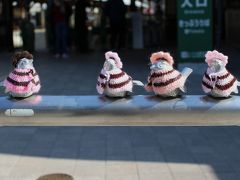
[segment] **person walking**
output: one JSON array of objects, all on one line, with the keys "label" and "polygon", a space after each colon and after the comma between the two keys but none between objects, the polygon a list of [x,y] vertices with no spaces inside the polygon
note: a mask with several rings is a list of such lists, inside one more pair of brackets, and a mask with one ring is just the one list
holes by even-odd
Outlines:
[{"label": "person walking", "polygon": [[67,22],[66,9],[63,1],[59,0],[54,0],[53,3],[52,11],[53,19],[55,30],[55,57],[58,58],[62,56],[62,58],[66,58],[68,57],[67,50]]},{"label": "person walking", "polygon": [[110,38],[111,48],[113,49],[115,48],[119,49],[124,47],[125,46],[125,42],[126,24],[126,18],[127,8],[123,1],[124,0],[110,0],[106,3],[105,12],[105,13],[109,20],[110,26]]}]

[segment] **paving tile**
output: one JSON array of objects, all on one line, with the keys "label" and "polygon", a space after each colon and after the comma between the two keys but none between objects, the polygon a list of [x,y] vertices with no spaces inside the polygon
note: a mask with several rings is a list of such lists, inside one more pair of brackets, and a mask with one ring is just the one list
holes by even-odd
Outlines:
[{"label": "paving tile", "polygon": [[144,137],[142,138],[138,138],[136,139],[132,138],[132,146],[135,147],[158,147],[159,145],[158,146],[158,141],[156,139]]},{"label": "paving tile", "polygon": [[220,173],[231,173],[235,172],[235,169],[233,167],[226,163],[222,163],[224,164],[200,164],[200,166],[201,170],[205,173],[213,173],[211,172]]},{"label": "paving tile", "polygon": [[144,148],[135,148],[134,151],[135,156],[136,160],[136,161],[140,161],[141,163],[141,161],[145,162],[143,161],[152,162],[165,162],[165,158],[163,154],[161,153],[159,148],[146,147]]},{"label": "paving tile", "polygon": [[176,127],[165,126],[163,127],[151,127],[151,128],[155,135],[166,136],[176,135],[177,131]]},{"label": "paving tile", "polygon": [[170,168],[171,172],[178,173],[178,172],[191,173],[200,173],[202,172],[200,166],[198,164],[182,163],[173,163],[173,162],[171,163],[169,162],[167,163],[169,168]]},{"label": "paving tile", "polygon": [[63,135],[67,137],[71,137],[72,139],[72,135],[82,137],[80,136],[82,133],[84,128],[82,127],[60,127],[59,130],[59,134],[57,135]]},{"label": "paving tile", "polygon": [[186,145],[190,146],[190,147],[198,145],[204,145],[202,146],[206,145],[205,146],[209,145],[209,141],[204,137],[200,135],[196,136],[194,137],[193,135],[192,137],[190,136],[183,138],[185,137],[181,136]]},{"label": "paving tile", "polygon": [[106,168],[105,164],[99,164],[95,163],[97,164],[91,164],[93,165],[87,164],[77,164],[74,171],[74,176],[91,176],[98,177],[102,178],[105,177],[106,173]]},{"label": "paving tile", "polygon": [[133,175],[129,175],[127,174],[125,175],[108,175],[106,176],[106,180],[139,180],[139,178],[137,174]]},{"label": "paving tile", "polygon": [[[4,178],[3,179],[3,180],[36,180],[35,177],[6,177]],[[1,180],[2,180],[2,179],[1,179]]]},{"label": "paving tile", "polygon": [[51,151],[50,157],[56,157],[70,159],[76,159],[77,157],[78,152],[78,148],[66,147],[62,148],[58,148],[54,147]]},{"label": "paving tile", "polygon": [[9,154],[1,153],[0,156],[0,165],[4,166],[5,165],[12,165],[16,164],[17,160],[18,162],[19,160],[21,156],[20,156],[17,154]]},{"label": "paving tile", "polygon": [[4,127],[0,128],[1,130],[1,132],[9,132],[10,138],[12,134],[12,136],[14,136],[20,134],[26,135],[26,134],[30,135],[28,134],[34,134],[36,132],[37,128],[35,127],[22,127],[20,128],[16,126],[17,127]]},{"label": "paving tile", "polygon": [[73,176],[74,180],[105,180],[105,177],[95,176],[87,176],[75,175]]},{"label": "paving tile", "polygon": [[231,161],[227,163],[232,167],[235,172],[240,173],[240,161]]},{"label": "paving tile", "polygon": [[196,161],[194,157],[190,151],[188,149],[184,150],[183,148],[179,149],[178,148],[174,149],[173,150],[172,148],[167,151],[167,149],[165,149],[163,153],[164,155],[164,157],[166,161],[167,162],[172,163],[170,162],[181,163],[187,163],[196,164]]},{"label": "paving tile", "polygon": [[76,162],[76,166],[80,166],[78,167],[83,166],[93,166],[91,167],[98,166],[106,166],[106,161],[104,160],[96,160],[82,159],[77,159]]},{"label": "paving tile", "polygon": [[137,173],[137,167],[135,162],[126,162],[128,161],[123,162],[119,162],[116,164],[112,164],[107,161],[106,166],[106,172],[108,177],[120,176],[131,175],[136,175]]},{"label": "paving tile", "polygon": [[106,155],[106,147],[89,148],[81,147],[80,146],[79,153],[81,155],[93,155],[91,154],[96,155],[94,154],[102,155],[102,156]]},{"label": "paving tile", "polygon": [[121,136],[125,137],[130,135],[130,131],[133,129],[130,127],[110,127],[106,129],[106,130],[108,137],[109,138],[114,137],[114,138],[119,136],[123,137]]},{"label": "paving tile", "polygon": [[41,140],[36,140],[34,139],[33,141],[29,143],[26,147],[26,149],[38,149],[38,148],[40,149],[44,148],[48,149],[52,147],[54,142],[54,140],[49,141]]},{"label": "paving tile", "polygon": [[170,170],[168,166],[165,162],[137,162],[137,168],[140,175],[149,174],[157,174],[155,175],[159,174],[159,175],[163,173],[170,173]]},{"label": "paving tile", "polygon": [[3,180],[8,180],[6,179],[10,177],[6,176],[0,175],[0,179]]},{"label": "paving tile", "polygon": [[128,136],[128,138],[124,138],[110,139],[107,140],[107,148],[114,148],[112,147],[117,148],[132,148],[132,144],[129,138]]},{"label": "paving tile", "polygon": [[185,126],[178,126],[180,127],[175,127],[176,131],[180,134],[182,135],[186,134],[187,135],[194,134],[198,134],[199,132],[199,131],[198,127],[193,127],[189,126],[183,127]]},{"label": "paving tile", "polygon": [[5,139],[4,142],[5,143],[1,145],[0,149],[4,150],[5,148],[5,150],[10,149],[14,149],[23,150],[29,142],[30,141],[15,140],[11,140],[11,141],[7,139]]},{"label": "paving tile", "polygon": [[85,140],[80,142],[80,147],[85,148],[90,148],[88,149],[92,148],[96,148],[97,147],[102,148],[106,147],[106,141],[104,140],[100,140],[102,141],[96,140],[97,141],[93,140],[95,141],[86,139]]},{"label": "paving tile", "polygon": [[35,166],[42,167],[40,166],[44,167],[46,164],[47,158],[40,157],[28,156],[21,156],[17,162],[16,162],[15,166],[19,166],[17,167],[24,166],[30,166],[34,164]]},{"label": "paving tile", "polygon": [[181,173],[177,172],[179,173],[173,173],[174,180],[207,180],[207,179],[205,175],[201,173],[196,173],[190,172],[186,173],[182,172]]},{"label": "paving tile", "polygon": [[19,133],[15,133],[13,134],[9,134],[5,140],[7,140],[5,141],[13,144],[18,141],[27,142],[31,141],[32,137],[30,133],[30,136],[29,134]]},{"label": "paving tile", "polygon": [[47,133],[40,131],[41,132],[36,132],[33,137],[32,141],[36,140],[36,141],[40,140],[38,141],[44,141],[48,142],[51,141],[55,141],[57,137],[57,133],[55,132],[54,132],[54,128],[53,131],[53,132]]},{"label": "paving tile", "polygon": [[140,174],[139,177],[140,180],[174,180],[171,174],[166,172],[162,172],[158,173],[148,173]]},{"label": "paving tile", "polygon": [[195,154],[193,154],[194,157],[198,163],[203,164],[222,164],[226,163],[226,160],[219,154],[212,152],[214,153],[205,153],[199,154],[201,153]]},{"label": "paving tile", "polygon": [[235,173],[206,173],[205,175],[207,178],[207,180],[238,180],[240,177],[240,175]]},{"label": "paving tile", "polygon": [[44,173],[44,174],[61,173],[65,173],[71,175],[74,173],[75,168],[76,164],[75,160],[51,160],[47,162],[45,166],[43,171]]},{"label": "paving tile", "polygon": [[120,155],[118,156],[125,155],[133,155],[133,153],[134,153],[132,148],[131,147],[129,148],[120,148],[112,147],[108,147],[107,150],[107,156],[116,155]]},{"label": "paving tile", "polygon": [[99,151],[96,149],[90,149],[88,152],[87,149],[80,149],[79,154],[78,152],[77,158],[81,160],[100,160],[105,161],[106,159],[106,150],[104,149],[99,149]]},{"label": "paving tile", "polygon": [[38,148],[31,148],[31,145],[30,147],[26,147],[22,154],[22,155],[31,156],[46,157],[50,156],[51,150],[51,148],[42,147]]},{"label": "paving tile", "polygon": [[11,165],[6,164],[2,165],[1,163],[0,166],[0,178],[2,175],[2,177],[11,175],[10,174],[10,173],[14,167],[14,165],[10,164]]},{"label": "paving tile", "polygon": [[125,162],[126,162],[126,161],[135,163],[135,157],[131,155],[126,155],[122,156],[116,155],[112,155],[114,156],[107,156],[107,164],[110,165],[117,165],[121,164],[120,165]]},{"label": "paving tile", "polygon": [[41,167],[40,167],[32,165],[26,165],[28,166],[22,165],[20,166],[15,166],[12,170],[9,175],[9,177],[13,178],[26,179],[32,179],[32,180],[36,179],[44,174],[42,165]]},{"label": "paving tile", "polygon": [[212,147],[207,146],[203,145],[195,145],[197,146],[192,146],[187,148],[191,151],[191,153],[196,155],[196,156],[200,154],[200,155],[203,154],[211,154],[215,153],[215,149]]},{"label": "paving tile", "polygon": [[61,139],[57,139],[54,143],[54,147],[57,148],[62,148],[67,147],[65,148],[69,147],[72,148],[76,148],[80,147],[80,141],[66,140]]}]

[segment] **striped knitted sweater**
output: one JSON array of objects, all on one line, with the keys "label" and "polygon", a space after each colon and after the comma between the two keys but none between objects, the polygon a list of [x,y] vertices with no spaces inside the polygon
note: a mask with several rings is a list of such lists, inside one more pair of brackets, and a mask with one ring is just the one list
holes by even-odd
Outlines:
[{"label": "striped knitted sweater", "polygon": [[172,68],[171,69],[165,70],[161,70],[153,71],[153,69],[148,77],[148,83],[149,84],[145,85],[145,89],[150,92],[152,91],[157,95],[165,95],[170,94],[176,90],[180,88],[182,89],[184,88],[184,84],[186,80],[186,78],[178,71]]},{"label": "striped knitted sweater", "polygon": [[[121,93],[132,92],[133,85],[132,78],[126,73],[120,69],[118,68],[117,68],[110,71],[105,72],[107,71],[102,70],[98,78],[97,86],[96,87],[99,94],[104,94],[112,96],[116,96],[116,97],[124,95],[124,94]],[[121,94],[123,95],[120,95]]]},{"label": "striped knitted sweater", "polygon": [[4,81],[5,91],[7,93],[9,93],[14,96],[20,97],[24,97],[30,95],[31,95],[34,93],[38,93],[41,87],[39,77],[35,70],[36,69],[21,69],[15,68]]},{"label": "striped knitted sweater", "polygon": [[238,93],[238,88],[237,90],[238,83],[237,79],[229,72],[228,71],[226,68],[220,72],[219,72],[216,74],[212,75],[212,77],[210,77],[211,71],[209,68],[208,69],[204,75],[202,82],[202,87],[204,92],[207,93],[211,94],[215,96],[222,97],[226,97],[230,96],[232,92],[237,93]]}]

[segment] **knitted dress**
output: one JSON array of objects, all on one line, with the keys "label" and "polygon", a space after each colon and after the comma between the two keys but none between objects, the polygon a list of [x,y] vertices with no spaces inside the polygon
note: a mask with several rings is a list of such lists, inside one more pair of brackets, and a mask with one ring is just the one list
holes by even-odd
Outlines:
[{"label": "knitted dress", "polygon": [[222,97],[229,97],[232,92],[237,93],[238,93],[238,88],[237,90],[238,83],[237,79],[225,68],[221,71],[213,75],[212,74],[212,78],[210,77],[211,71],[209,68],[208,69],[204,75],[202,82],[202,86],[203,90],[205,93],[209,93],[215,96]]},{"label": "knitted dress", "polygon": [[111,97],[120,97],[125,96],[128,92],[132,92],[133,85],[132,78],[126,73],[119,68],[116,68],[110,71],[106,71],[102,70],[98,78],[97,87],[96,87],[99,94],[104,94]]},{"label": "knitted dress", "polygon": [[186,80],[186,78],[178,71],[172,68],[171,69],[165,70],[161,70],[153,71],[153,69],[148,77],[148,83],[145,87],[146,90],[150,92],[153,91],[156,95],[160,95],[162,96],[166,95],[167,96],[172,95],[174,96],[177,92],[178,90],[184,88],[184,84]]},{"label": "knitted dress", "polygon": [[34,68],[32,69],[21,69],[15,68],[4,81],[5,91],[7,93],[14,97],[27,97],[35,93],[38,93],[41,87],[39,77]]}]

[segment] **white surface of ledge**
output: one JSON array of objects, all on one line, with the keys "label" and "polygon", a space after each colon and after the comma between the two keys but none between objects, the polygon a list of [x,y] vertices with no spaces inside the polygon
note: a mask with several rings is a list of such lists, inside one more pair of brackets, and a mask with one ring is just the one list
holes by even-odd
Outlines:
[{"label": "white surface of ledge", "polygon": [[0,97],[0,109],[13,108],[32,108],[38,110],[88,110],[111,109],[118,110],[125,109],[131,110],[136,109],[143,110],[141,109],[176,110],[196,110],[203,109],[207,110],[211,109],[220,110],[240,110],[240,96],[233,96],[229,98],[225,99],[215,99],[211,97],[205,96],[196,95],[184,96],[177,98],[162,98],[155,96],[140,96],[133,96],[126,98],[109,98],[102,96],[38,96],[32,96],[28,98],[24,99],[14,99],[7,97]]},{"label": "white surface of ledge", "polygon": [[[164,99],[154,96],[134,96],[127,98],[117,99],[98,96],[35,96],[25,99],[12,99],[8,97],[0,97],[0,108],[1,110],[0,125],[42,125],[46,126],[57,125],[69,126],[74,125],[240,125],[240,96],[233,96],[227,99],[216,99],[206,96],[195,95],[193,96],[184,96],[173,99]],[[6,116],[5,112],[9,110],[15,109],[19,113],[18,109],[30,109],[34,111],[34,115],[24,117],[22,113],[20,117],[14,116]]]}]

